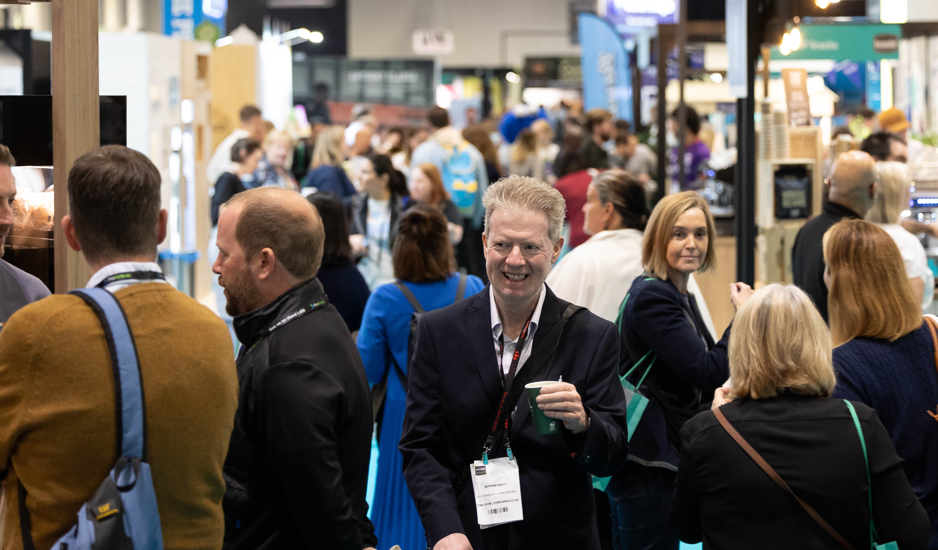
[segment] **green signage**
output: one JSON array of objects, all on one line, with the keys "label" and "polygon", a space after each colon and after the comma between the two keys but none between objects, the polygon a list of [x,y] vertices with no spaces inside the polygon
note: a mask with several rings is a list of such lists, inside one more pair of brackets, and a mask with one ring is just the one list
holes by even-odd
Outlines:
[{"label": "green signage", "polygon": [[800,48],[786,56],[781,54],[778,47],[772,47],[771,60],[829,60],[874,61],[886,59],[898,59],[899,43],[901,36],[901,29],[899,25],[887,24],[844,24],[832,25],[799,25],[802,36],[802,44]]}]

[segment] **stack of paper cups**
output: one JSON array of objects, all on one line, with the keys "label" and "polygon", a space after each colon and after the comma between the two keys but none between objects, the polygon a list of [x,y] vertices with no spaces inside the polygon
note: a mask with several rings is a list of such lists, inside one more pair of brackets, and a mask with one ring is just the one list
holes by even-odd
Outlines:
[{"label": "stack of paper cups", "polygon": [[788,159],[790,156],[790,144],[789,129],[787,117],[787,113],[782,111],[773,112],[773,157],[777,159]]},{"label": "stack of paper cups", "polygon": [[761,120],[761,128],[758,146],[758,157],[764,159],[772,159],[774,156],[774,127],[772,114],[763,105],[763,110]]}]

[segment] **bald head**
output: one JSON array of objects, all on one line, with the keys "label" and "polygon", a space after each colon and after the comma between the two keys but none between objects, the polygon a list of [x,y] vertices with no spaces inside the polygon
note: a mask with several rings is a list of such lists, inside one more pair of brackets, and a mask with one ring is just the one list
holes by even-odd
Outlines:
[{"label": "bald head", "polygon": [[862,216],[870,209],[875,193],[876,169],[875,160],[868,154],[861,151],[849,151],[840,155],[833,164],[830,179],[830,187],[829,200],[833,202],[850,208]]},{"label": "bald head", "polygon": [[275,187],[261,187],[237,194],[226,203],[226,210],[231,210],[230,214],[237,216],[235,235],[247,258],[251,258],[266,247],[272,251],[278,262],[290,275],[299,280],[306,280],[316,275],[321,264],[324,242],[324,232],[322,222],[315,208],[297,192]]}]

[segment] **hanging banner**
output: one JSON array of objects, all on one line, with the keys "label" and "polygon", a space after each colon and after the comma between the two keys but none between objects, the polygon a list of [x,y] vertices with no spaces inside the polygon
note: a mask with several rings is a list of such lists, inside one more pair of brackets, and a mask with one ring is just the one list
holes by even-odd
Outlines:
[{"label": "hanging banner", "polygon": [[579,39],[581,47],[581,65],[583,85],[584,109],[605,108],[617,118],[633,122],[631,74],[628,57],[621,39],[615,29],[603,19],[593,14],[584,13],[578,16]]},{"label": "hanging banner", "polygon": [[188,40],[200,40],[213,42],[226,35],[225,22],[228,0],[164,0],[164,34]]},{"label": "hanging banner", "polygon": [[622,37],[632,37],[651,27],[655,27],[660,24],[673,24],[677,22],[680,4],[678,0],[599,0],[599,13],[611,23]]},{"label": "hanging banner", "polygon": [[728,55],[728,61],[727,78],[730,90],[730,95],[739,99],[748,97],[748,71],[753,71],[754,67],[747,67],[747,50],[748,46],[747,25],[747,0],[726,0],[726,40]]}]

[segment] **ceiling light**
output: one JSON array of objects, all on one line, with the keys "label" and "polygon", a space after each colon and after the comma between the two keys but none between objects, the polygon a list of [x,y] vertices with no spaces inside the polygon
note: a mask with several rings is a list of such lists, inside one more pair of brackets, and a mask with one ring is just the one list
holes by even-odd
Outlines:
[{"label": "ceiling light", "polygon": [[786,56],[790,54],[792,50],[791,45],[791,38],[789,34],[785,33],[779,48],[780,53],[784,56]]},{"label": "ceiling light", "polygon": [[831,1],[829,0],[815,0],[815,4],[820,8],[822,9],[826,9],[830,5]]},{"label": "ceiling light", "polygon": [[798,27],[794,27],[790,32],[790,46],[793,51],[799,50],[802,45],[802,35]]},{"label": "ceiling light", "polygon": [[721,83],[723,80],[723,75],[720,73],[712,73],[710,76],[710,80],[715,83]]},{"label": "ceiling light", "polygon": [[515,84],[520,82],[521,80],[520,76],[517,73],[513,72],[508,72],[505,77],[508,82]]},{"label": "ceiling light", "polygon": [[308,39],[309,41],[317,44],[323,42],[324,36],[321,32],[317,31],[312,31],[309,35]]}]

